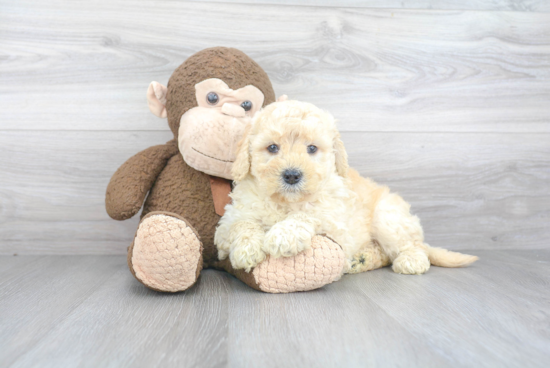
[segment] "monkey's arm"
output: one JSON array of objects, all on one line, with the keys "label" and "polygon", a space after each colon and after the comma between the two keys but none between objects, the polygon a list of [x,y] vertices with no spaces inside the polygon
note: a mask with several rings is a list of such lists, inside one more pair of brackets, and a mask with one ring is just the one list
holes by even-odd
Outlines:
[{"label": "monkey's arm", "polygon": [[140,152],[129,159],[118,169],[112,177],[107,188],[105,204],[107,212],[111,218],[118,220],[124,220],[132,217],[139,211],[143,204],[146,195],[152,186],[158,176],[167,164],[168,160],[179,152],[177,144],[170,142],[166,144],[151,147]]}]

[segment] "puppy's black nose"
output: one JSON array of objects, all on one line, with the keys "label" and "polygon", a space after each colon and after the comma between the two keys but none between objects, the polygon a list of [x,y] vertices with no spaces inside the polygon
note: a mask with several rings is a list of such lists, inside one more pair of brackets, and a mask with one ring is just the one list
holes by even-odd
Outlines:
[{"label": "puppy's black nose", "polygon": [[296,184],[301,180],[302,174],[299,170],[295,169],[288,169],[283,172],[283,178],[286,183],[291,184],[291,185]]}]

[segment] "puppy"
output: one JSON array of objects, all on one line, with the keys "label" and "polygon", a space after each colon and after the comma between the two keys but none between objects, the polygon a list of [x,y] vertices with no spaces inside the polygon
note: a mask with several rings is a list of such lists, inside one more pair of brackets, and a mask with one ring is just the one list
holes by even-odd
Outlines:
[{"label": "puppy", "polygon": [[286,257],[293,256],[310,247],[312,237],[317,234],[325,234],[341,246],[347,259],[344,272],[361,272],[357,267],[363,254],[378,243],[391,262],[394,272],[405,274],[421,274],[427,272],[431,264],[446,267],[461,267],[476,261],[477,257],[431,247],[424,242],[423,232],[418,218],[410,213],[410,205],[387,188],[359,175],[356,171],[348,167],[347,154],[332,116],[311,104],[295,101],[275,102],[257,113],[238,148],[236,159],[232,167],[232,176],[237,184],[231,194],[232,204],[226,206],[226,211],[219,223],[215,236],[219,259],[229,258],[234,269],[244,269],[248,272],[269,255],[273,257]]}]

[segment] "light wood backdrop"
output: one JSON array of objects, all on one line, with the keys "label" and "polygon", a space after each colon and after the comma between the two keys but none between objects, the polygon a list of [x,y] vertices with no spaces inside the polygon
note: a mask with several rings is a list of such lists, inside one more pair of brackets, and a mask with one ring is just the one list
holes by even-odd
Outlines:
[{"label": "light wood backdrop", "polygon": [[361,173],[389,185],[406,198],[423,222],[428,243],[453,249],[547,249],[550,241],[550,2],[541,0],[425,1],[287,0],[194,2],[172,1],[105,0],[83,1],[1,1],[0,6],[0,254],[123,254],[130,243],[137,225],[137,218],[120,223],[110,219],[104,210],[104,192],[111,175],[125,160],[142,149],[172,139],[166,121],[154,117],[148,110],[144,94],[151,80],[165,84],[174,69],[190,55],[208,46],[238,47],[257,61],[271,77],[277,94],[314,103],[332,112],[339,121],[352,163]]}]

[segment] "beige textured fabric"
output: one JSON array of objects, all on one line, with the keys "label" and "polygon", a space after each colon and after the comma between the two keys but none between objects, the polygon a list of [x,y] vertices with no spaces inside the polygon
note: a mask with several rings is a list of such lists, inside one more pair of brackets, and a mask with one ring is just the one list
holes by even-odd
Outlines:
[{"label": "beige textured fabric", "polygon": [[311,248],[293,257],[289,257],[273,258],[269,257],[261,263],[252,271],[256,282],[262,291],[272,293],[285,293],[299,291],[306,291],[316,289],[339,279],[343,273],[345,258],[344,253],[340,247],[328,238],[323,236],[315,236],[312,240]]},{"label": "beige textured fabric", "polygon": [[134,243],[132,257],[132,264],[135,275],[142,283],[156,290],[172,292],[184,290],[194,284],[198,275],[197,270],[201,256],[201,243],[194,231],[186,222],[174,217],[165,215],[153,215],[143,219],[139,226]]},{"label": "beige textured fabric", "polygon": [[148,106],[150,110],[155,116],[163,118],[167,118],[167,112],[165,107],[166,103],[166,99],[167,87],[164,86],[157,82],[154,81],[150,83],[147,92],[147,96]]}]

